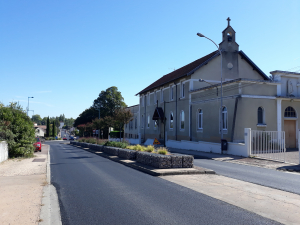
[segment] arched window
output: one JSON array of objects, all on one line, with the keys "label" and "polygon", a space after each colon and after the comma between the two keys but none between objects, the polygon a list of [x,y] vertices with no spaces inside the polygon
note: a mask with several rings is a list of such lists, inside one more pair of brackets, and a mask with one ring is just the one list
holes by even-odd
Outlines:
[{"label": "arched window", "polygon": [[202,109],[198,109],[198,129],[203,129],[203,113]]},{"label": "arched window", "polygon": [[154,124],[153,129],[155,129],[157,128],[157,120],[154,120],[153,126]]},{"label": "arched window", "polygon": [[222,112],[222,118],[223,122],[222,126],[223,130],[227,130],[228,126],[227,128],[227,108],[225,107],[223,107]]},{"label": "arched window", "polygon": [[293,107],[290,107],[290,106],[286,108],[284,113],[284,117],[289,117],[296,118],[297,116],[296,117],[296,112]]},{"label": "arched window", "polygon": [[173,129],[173,121],[174,123],[173,118],[173,112],[170,112],[170,127],[168,128]]},{"label": "arched window", "polygon": [[147,128],[150,128],[150,115],[148,115],[147,122]]},{"label": "arched window", "polygon": [[185,117],[184,119],[185,114],[184,116],[184,111],[181,111],[180,118],[181,122],[180,125],[180,129],[184,129],[184,125]]},{"label": "arched window", "polygon": [[264,111],[262,107],[259,107],[258,110],[258,124],[264,124]]}]

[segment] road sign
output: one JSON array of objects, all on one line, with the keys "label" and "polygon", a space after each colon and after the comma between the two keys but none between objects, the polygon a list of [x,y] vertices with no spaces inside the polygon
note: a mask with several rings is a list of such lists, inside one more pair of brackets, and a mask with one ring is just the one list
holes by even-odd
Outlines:
[{"label": "road sign", "polygon": [[153,144],[154,145],[159,145],[160,143],[155,137]]}]

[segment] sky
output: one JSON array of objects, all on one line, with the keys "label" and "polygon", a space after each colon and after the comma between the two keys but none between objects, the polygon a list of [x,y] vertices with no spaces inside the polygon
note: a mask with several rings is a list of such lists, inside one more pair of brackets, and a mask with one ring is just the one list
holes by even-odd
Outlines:
[{"label": "sky", "polygon": [[[270,71],[279,70],[300,72],[300,0],[257,0],[247,1],[243,0],[233,1],[213,0],[207,1],[195,0],[111,0],[107,1],[75,0],[29,0],[0,0],[0,102],[7,106],[10,102],[18,102],[26,110],[29,96],[29,108],[42,117],[48,116],[53,117],[63,114],[68,118],[77,118],[81,112],[90,107],[101,91],[115,85],[124,97],[125,103],[129,106],[138,104],[137,93],[164,75],[216,50],[216,46],[206,39],[198,37],[196,33],[201,33],[218,43],[222,41],[222,32],[227,26],[227,18],[231,17],[231,25],[236,32],[236,41],[243,52],[268,76]],[[32,117],[33,111],[28,112]]]}]

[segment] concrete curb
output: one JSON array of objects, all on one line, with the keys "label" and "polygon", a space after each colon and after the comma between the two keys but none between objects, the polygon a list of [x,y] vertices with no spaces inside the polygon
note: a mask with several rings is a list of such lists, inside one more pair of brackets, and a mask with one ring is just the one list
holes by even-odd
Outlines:
[{"label": "concrete curb", "polygon": [[154,176],[160,176],[177,175],[181,175],[202,174],[215,174],[215,171],[212,170],[199,167],[189,168],[178,168],[162,169],[158,169],[151,166],[146,165],[139,163],[134,160],[128,160],[115,156],[109,155],[103,152],[98,151],[87,148],[79,147],[81,146],[71,145],[73,146],[90,152],[96,154],[100,156],[122,164],[129,167],[148,174]]},{"label": "concrete curb", "polygon": [[60,210],[58,196],[56,190],[56,189],[52,184],[51,186],[51,181],[50,160],[50,144],[49,147],[48,153],[47,168],[47,185],[43,188],[43,192],[42,205],[40,215],[40,220],[39,225],[48,225],[53,224],[58,225],[62,225]]}]

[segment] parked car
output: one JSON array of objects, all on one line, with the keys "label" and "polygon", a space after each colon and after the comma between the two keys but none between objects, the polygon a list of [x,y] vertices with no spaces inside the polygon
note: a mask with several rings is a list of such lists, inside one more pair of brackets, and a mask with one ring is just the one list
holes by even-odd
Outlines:
[{"label": "parked car", "polygon": [[41,149],[42,145],[41,141],[39,137],[36,137],[36,142],[34,143],[35,151],[37,151],[41,152]]},{"label": "parked car", "polygon": [[75,139],[72,135],[71,137],[70,135],[69,140],[75,140]]},{"label": "parked car", "polygon": [[67,138],[65,137],[63,137],[63,140],[67,140]]}]

